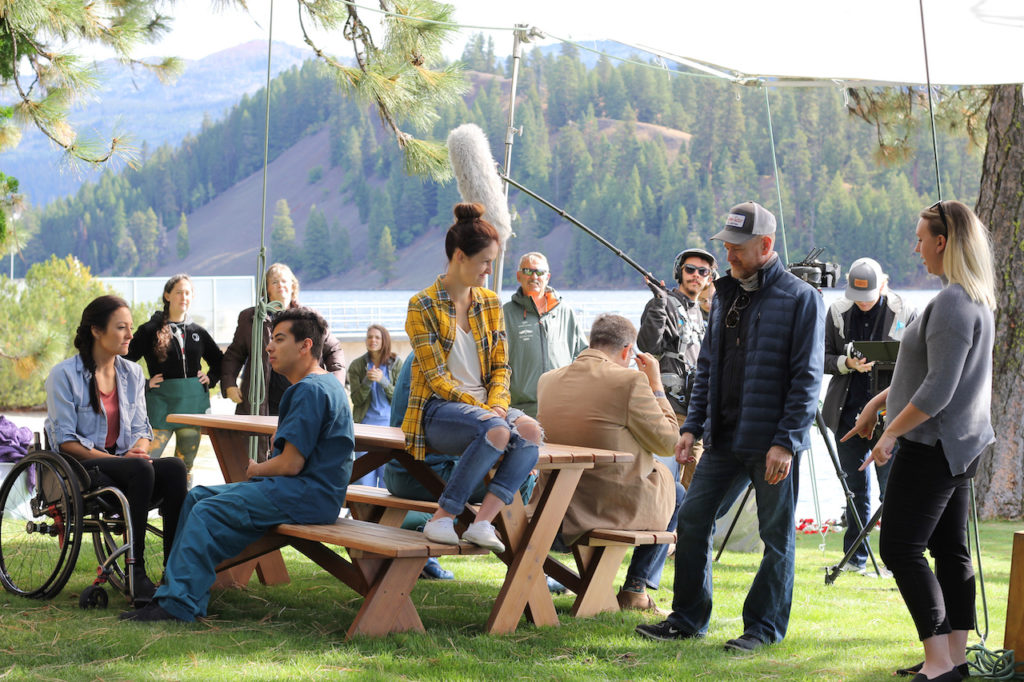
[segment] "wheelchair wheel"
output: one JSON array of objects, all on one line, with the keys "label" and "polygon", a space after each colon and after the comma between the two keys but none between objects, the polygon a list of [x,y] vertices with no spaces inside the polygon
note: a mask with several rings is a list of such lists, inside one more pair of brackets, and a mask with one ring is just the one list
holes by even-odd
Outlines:
[{"label": "wheelchair wheel", "polygon": [[108,605],[108,596],[105,590],[99,585],[90,585],[80,594],[79,601],[79,605],[81,609],[96,608],[106,609]]},{"label": "wheelchair wheel", "polygon": [[82,524],[80,486],[71,469],[59,456],[46,452],[38,452],[18,462],[0,485],[0,582],[8,592],[31,598],[49,599],[61,591],[74,568],[80,549]]},{"label": "wheelchair wheel", "polygon": [[[103,565],[111,555],[128,541],[123,522],[118,518],[104,516],[98,523],[93,524],[92,541],[96,558],[99,564]],[[147,525],[147,536],[145,546],[145,564],[148,574],[163,566],[163,529],[154,526],[151,520]],[[114,588],[122,592],[127,591],[127,555],[122,555],[115,558],[110,567],[108,581]],[[155,578],[159,579],[159,572]]]}]

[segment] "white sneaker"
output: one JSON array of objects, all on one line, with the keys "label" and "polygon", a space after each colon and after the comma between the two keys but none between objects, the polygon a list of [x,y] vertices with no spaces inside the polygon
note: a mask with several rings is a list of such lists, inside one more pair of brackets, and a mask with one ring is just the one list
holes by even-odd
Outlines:
[{"label": "white sneaker", "polygon": [[426,521],[422,533],[432,542],[451,545],[458,545],[460,541],[453,524],[453,518],[441,518],[439,519]]},{"label": "white sneaker", "polygon": [[497,536],[493,525],[487,521],[479,521],[471,524],[463,534],[462,539],[475,545],[489,549],[497,553],[501,553],[505,551],[505,546]]}]

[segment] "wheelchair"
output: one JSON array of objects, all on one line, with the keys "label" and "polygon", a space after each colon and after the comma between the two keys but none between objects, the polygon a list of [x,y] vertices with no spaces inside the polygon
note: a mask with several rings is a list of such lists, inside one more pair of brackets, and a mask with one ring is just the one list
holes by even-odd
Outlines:
[{"label": "wheelchair", "polygon": [[[13,466],[0,486],[0,582],[8,592],[28,598],[49,599],[57,595],[67,583],[76,565],[84,535],[90,535],[98,566],[95,580],[79,594],[80,608],[107,608],[108,597],[103,585],[109,583],[134,603],[134,576],[130,569],[135,563],[135,549],[132,542],[132,526],[128,501],[118,488],[94,484],[89,474],[78,461],[62,453],[38,449],[38,444],[36,449]],[[162,537],[161,530],[147,523],[147,531]],[[146,546],[160,546],[158,542],[148,542]],[[162,556],[153,560],[162,565]]]}]

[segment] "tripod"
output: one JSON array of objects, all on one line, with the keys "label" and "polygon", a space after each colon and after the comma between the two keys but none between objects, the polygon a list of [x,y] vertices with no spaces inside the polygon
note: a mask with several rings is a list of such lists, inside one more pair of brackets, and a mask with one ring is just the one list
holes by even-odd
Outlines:
[{"label": "tripod", "polygon": [[816,424],[828,451],[846,499],[847,521],[853,520],[859,532],[857,539],[843,557],[838,564],[826,569],[825,584],[830,586],[842,572],[842,567],[848,563],[863,542],[876,573],[881,576],[878,564],[868,541],[867,536],[874,527],[880,514],[880,508],[865,527],[854,505],[855,495],[850,489],[847,483],[847,475],[843,470],[835,446],[829,436],[819,409],[816,414]]}]

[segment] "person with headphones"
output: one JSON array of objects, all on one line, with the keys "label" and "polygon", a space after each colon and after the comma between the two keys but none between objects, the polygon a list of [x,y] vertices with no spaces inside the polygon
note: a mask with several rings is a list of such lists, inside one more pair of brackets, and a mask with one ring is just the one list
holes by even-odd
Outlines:
[{"label": "person with headphones", "polygon": [[[706,328],[705,316],[698,302],[698,296],[714,279],[717,261],[708,251],[698,248],[689,248],[676,255],[672,272],[679,286],[671,290],[650,281],[645,281],[654,294],[644,309],[637,338],[637,348],[657,357],[666,394],[674,411],[685,419],[699,352]],[[682,482],[687,488],[697,465],[695,461],[686,465],[682,471]],[[673,459],[667,466],[678,476],[680,467]],[[699,453],[695,450],[695,458],[699,461]]]}]

